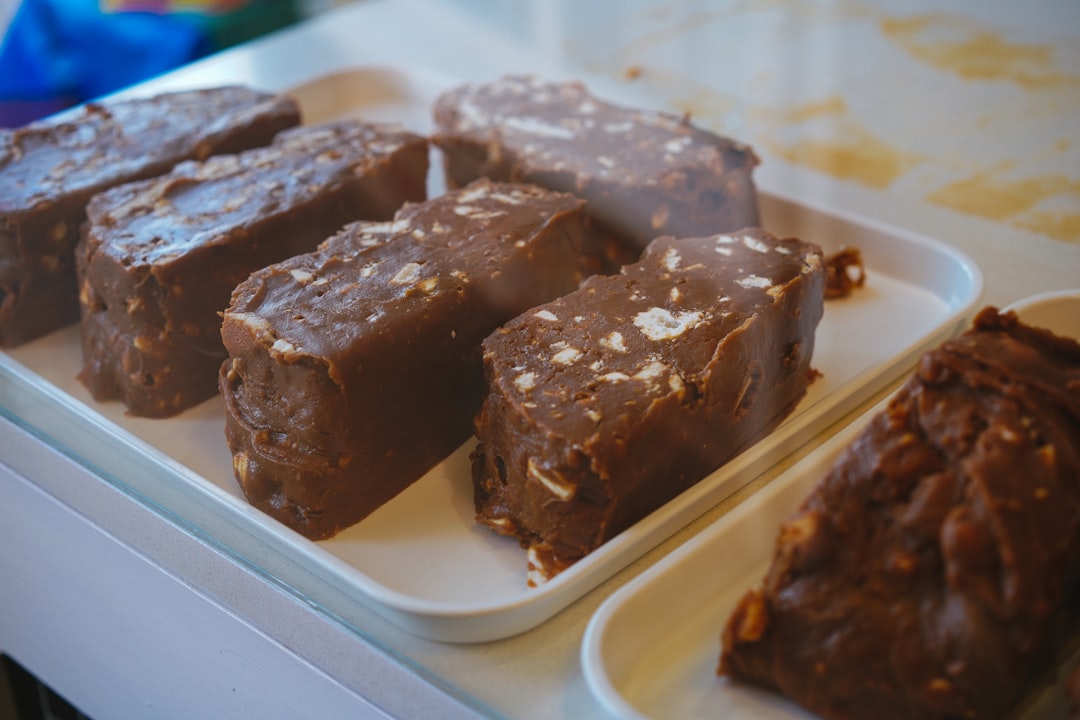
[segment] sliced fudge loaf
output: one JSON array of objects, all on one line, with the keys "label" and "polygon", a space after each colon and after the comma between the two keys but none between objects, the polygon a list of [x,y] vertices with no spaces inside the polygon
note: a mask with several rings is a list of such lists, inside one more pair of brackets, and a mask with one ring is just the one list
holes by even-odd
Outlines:
[{"label": "sliced fudge loaf", "polygon": [[231,86],[158,95],[153,97],[87,104],[79,110],[12,130],[0,130],[0,267],[0,346],[17,345],[79,320],[74,250],[85,215],[85,207],[92,195],[119,184],[164,174],[181,161],[237,151],[268,144],[277,132],[300,123],[299,109],[292,100],[242,87]]},{"label": "sliced fudge loaf", "polygon": [[389,219],[404,202],[425,198],[428,157],[427,140],[395,127],[345,121],[318,126],[303,126],[280,133],[271,146],[179,165],[167,175],[114,188],[96,196],[89,205],[86,232],[77,249],[82,314],[84,366],[79,378],[99,401],[119,397],[133,414],[151,417],[171,416],[216,394],[218,369],[226,354],[220,337],[221,313],[228,305],[232,289],[253,271],[296,254],[308,252],[351,221]]},{"label": "sliced fudge loaf", "polygon": [[477,520],[499,532],[517,537],[528,550],[530,585],[548,579],[699,480],[774,428],[796,405],[808,387],[816,327],[822,315],[825,276],[821,251],[816,245],[773,236],[759,229],[747,229],[735,234],[686,239],[659,238],[649,245],[639,262],[623,267],[621,274],[592,276],[578,291],[519,316],[485,340],[483,358],[488,391],[475,425],[480,444],[474,454],[473,471]]},{"label": "sliced fudge loaf", "polygon": [[972,329],[923,356],[916,372],[846,450],[779,532],[774,558],[761,587],[749,591],[732,614],[723,633],[720,673],[784,693],[816,714],[829,718],[1007,718],[1033,688],[1068,638],[1080,602],[1080,345],[987,308],[977,316]]},{"label": "sliced fudge loaf", "polygon": [[530,76],[507,76],[490,83],[463,85],[438,97],[435,107],[436,132],[432,140],[443,150],[448,185],[460,185],[482,175],[501,180],[529,182],[585,197],[594,232],[594,242],[588,249],[589,260],[597,270],[606,270],[637,258],[647,243],[660,235],[699,236],[731,231],[759,224],[756,192],[751,174],[758,161],[750,148],[693,126],[686,118],[658,112],[621,107],[595,98],[580,83],[552,83]]},{"label": "sliced fudge loaf", "polygon": [[580,281],[576,252],[584,225],[581,200],[529,186],[478,182],[430,201],[406,206],[388,224],[356,223],[323,244],[319,250],[259,271],[238,287],[224,316],[222,335],[231,357],[221,367],[220,382],[226,405],[226,433],[238,482],[251,503],[309,538],[324,539],[357,522],[404,489],[467,440],[482,394],[480,343],[487,334],[525,309],[575,289]]}]

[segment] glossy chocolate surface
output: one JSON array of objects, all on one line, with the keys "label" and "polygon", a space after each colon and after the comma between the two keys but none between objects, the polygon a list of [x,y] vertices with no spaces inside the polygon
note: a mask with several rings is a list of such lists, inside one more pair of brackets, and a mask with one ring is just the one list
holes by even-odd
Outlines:
[{"label": "glossy chocolate surface", "polygon": [[90,202],[86,236],[77,249],[83,322],[84,367],[80,378],[98,400],[120,397],[134,414],[155,417],[170,416],[217,393],[217,370],[226,353],[220,338],[221,313],[227,307],[232,290],[254,270],[314,248],[346,224],[359,219],[386,220],[405,202],[424,199],[429,149],[425,139],[397,128],[350,120],[318,126],[303,126],[283,132],[267,147],[180,164],[164,176],[118,187],[97,196]]},{"label": "glossy chocolate surface", "polygon": [[775,237],[757,228],[736,233],[685,239],[661,238],[650,244],[639,262],[625,267],[619,275],[591,276],[578,291],[525,313],[489,337],[484,344],[485,370],[489,391],[475,425],[480,442],[473,468],[478,519],[497,531],[514,536],[529,550],[530,580],[535,583],[549,578],[699,480],[773,428],[801,399],[808,385],[816,327],[822,315],[825,276],[821,252],[816,245]]},{"label": "glossy chocolate surface", "polygon": [[482,395],[480,343],[490,332],[525,309],[575,289],[581,278],[575,251],[584,230],[580,199],[527,186],[480,182],[401,210],[390,223],[354,223],[313,252],[259,271],[236,289],[221,331],[230,356],[221,369],[221,388],[226,400],[226,431],[238,479],[250,502],[310,538],[326,538],[355,523],[409,485],[467,440]]},{"label": "glossy chocolate surface", "polygon": [[14,130],[0,130],[0,345],[14,346],[76,321],[79,315],[73,251],[85,216],[85,206],[93,195],[120,184],[163,174],[180,162],[269,144],[275,134],[300,122],[298,106],[290,99],[241,87],[229,86],[90,104],[79,109]]},{"label": "glossy chocolate surface", "polygon": [[720,672],[785,693],[814,713],[826,718],[1009,718],[1050,667],[1075,626],[1080,595],[1080,345],[985,308],[968,331],[924,355],[915,372],[882,413],[874,417],[780,531],[774,559],[761,587],[748,591],[726,625]]},{"label": "glossy chocolate surface", "polygon": [[464,85],[442,95],[434,106],[437,131],[432,140],[444,150],[447,177],[452,186],[479,176],[529,182],[586,198],[595,233],[594,246],[589,249],[598,270],[605,270],[635,259],[650,241],[665,234],[684,237],[732,231],[759,223],[756,192],[751,176],[758,159],[748,147],[693,126],[686,118],[660,112],[622,107],[591,96],[581,83],[553,83],[529,76],[508,76],[483,85]]}]

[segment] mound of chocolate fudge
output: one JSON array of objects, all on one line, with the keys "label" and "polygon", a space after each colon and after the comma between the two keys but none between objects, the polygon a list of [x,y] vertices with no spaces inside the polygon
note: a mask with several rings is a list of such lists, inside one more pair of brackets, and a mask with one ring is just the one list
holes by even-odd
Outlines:
[{"label": "mound of chocolate fudge", "polygon": [[979,313],[968,331],[923,355],[915,373],[847,448],[778,534],[774,557],[761,586],[747,591],[725,625],[719,672],[735,680],[774,689],[824,718],[1010,718],[1050,669],[1076,626],[1080,597],[1080,345],[989,307]]}]

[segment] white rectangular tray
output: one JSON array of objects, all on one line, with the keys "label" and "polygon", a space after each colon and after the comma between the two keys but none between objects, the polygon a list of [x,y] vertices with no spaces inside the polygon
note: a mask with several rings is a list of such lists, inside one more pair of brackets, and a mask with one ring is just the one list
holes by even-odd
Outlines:
[{"label": "white rectangular tray", "polygon": [[[761,583],[771,561],[778,528],[829,469],[840,452],[887,402],[882,402],[776,478],[770,484],[608,598],[590,620],[582,645],[582,665],[586,681],[594,695],[614,716],[628,720],[644,718],[806,720],[812,715],[779,695],[735,683],[716,675],[722,629],[736,603],[748,589]],[[1037,297],[1016,303],[1015,308],[1024,320],[1080,340],[1080,289]],[[1048,720],[1067,716],[1061,684],[1041,692],[1022,713],[1023,720]]]},{"label": "white rectangular tray", "polygon": [[[886,387],[912,364],[920,351],[957,331],[981,294],[981,276],[974,263],[942,242],[765,193],[762,199],[763,224],[772,231],[816,241],[830,251],[847,244],[861,249],[869,274],[867,287],[849,298],[827,303],[813,364],[823,374],[793,415],[772,435],[542,587],[526,587],[524,554],[515,542],[474,524],[467,444],[406,491],[353,528],[328,541],[313,543],[250,507],[239,492],[223,437],[223,405],[218,397],[167,420],[128,417],[120,403],[95,403],[75,378],[82,364],[77,325],[0,355],[0,406],[124,489],[315,606],[350,624],[368,607],[417,635],[452,642],[486,641],[520,633],[547,619]],[[416,69],[365,67],[342,70],[290,89],[300,101],[309,124],[347,115],[401,122],[420,133],[430,131],[430,106],[436,94],[458,81]],[[442,189],[436,156],[430,185],[433,195]]]}]

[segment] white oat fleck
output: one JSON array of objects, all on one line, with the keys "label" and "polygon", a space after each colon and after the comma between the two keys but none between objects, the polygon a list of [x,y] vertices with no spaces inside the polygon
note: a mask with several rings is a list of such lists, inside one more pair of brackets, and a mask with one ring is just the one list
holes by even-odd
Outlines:
[{"label": "white oat fleck", "polygon": [[769,247],[762,241],[752,236],[747,235],[743,237],[743,244],[750,249],[760,253],[766,253],[769,251]]},{"label": "white oat fleck", "polygon": [[290,274],[296,282],[303,284],[310,282],[314,276],[311,272],[299,269],[291,269]]},{"label": "white oat fleck", "polygon": [[733,252],[732,248],[725,246],[718,245],[715,249],[717,253],[726,256],[732,256]]},{"label": "white oat fleck", "polygon": [[415,262],[410,262],[403,266],[399,271],[389,282],[400,285],[405,284],[410,284],[416,281],[420,275],[420,265]]},{"label": "white oat fleck", "polygon": [[678,395],[681,395],[685,389],[684,383],[680,375],[676,373],[672,373],[668,379],[669,388]]},{"label": "white oat fleck", "polygon": [[462,191],[457,196],[457,200],[462,203],[466,204],[485,197],[489,195],[489,186],[482,184],[476,186]]},{"label": "white oat fleck", "polygon": [[276,354],[284,355],[297,352],[296,346],[287,340],[282,338],[278,338],[274,342],[270,349],[271,353]]},{"label": "white oat fleck", "polygon": [[681,256],[676,248],[670,247],[665,253],[661,261],[664,268],[669,272],[674,272],[679,268],[681,261]]},{"label": "white oat fleck", "polygon": [[250,332],[257,337],[264,336],[272,332],[271,326],[267,320],[261,316],[245,312],[235,312],[230,314],[235,320],[247,326]]},{"label": "white oat fleck", "polygon": [[680,153],[684,149],[691,143],[691,138],[687,136],[683,136],[683,137],[672,139],[666,142],[664,146],[665,151],[669,153],[676,154]]},{"label": "white oat fleck", "polygon": [[655,359],[642,367],[632,378],[648,382],[653,382],[657,380],[668,370],[668,366],[660,360]]},{"label": "white oat fleck", "polygon": [[624,373],[620,372],[610,372],[599,377],[600,380],[615,383],[630,380],[630,377]]},{"label": "white oat fleck", "polygon": [[503,126],[525,133],[566,140],[572,140],[575,136],[574,131],[562,126],[544,122],[538,118],[520,117],[508,117],[503,119]]},{"label": "white oat fleck", "polygon": [[530,457],[527,462],[526,472],[528,476],[542,484],[560,500],[565,501],[571,500],[576,494],[576,486],[565,479],[558,472],[542,470]]},{"label": "white oat fleck", "polygon": [[600,340],[600,345],[615,352],[623,353],[627,352],[627,348],[624,342],[624,339],[621,333],[617,331],[613,331]]},{"label": "white oat fleck", "polygon": [[468,215],[471,219],[482,220],[487,220],[497,218],[506,215],[506,212],[501,210],[492,210],[488,211],[477,211]]},{"label": "white oat fleck", "polygon": [[757,275],[752,274],[736,280],[736,283],[745,288],[768,288],[772,286],[771,280]]},{"label": "white oat fleck", "polygon": [[501,193],[491,193],[491,199],[497,200],[505,204],[514,205],[518,205],[523,202],[523,198],[517,194],[509,194],[499,192]]},{"label": "white oat fleck", "polygon": [[664,308],[654,307],[635,316],[634,323],[648,339],[655,341],[668,340],[678,337],[701,323],[705,317],[704,313],[700,311],[685,311],[674,313]]},{"label": "white oat fleck", "polygon": [[562,365],[569,365],[576,361],[582,354],[578,349],[571,347],[565,347],[552,356],[552,362]]},{"label": "white oat fleck", "polygon": [[405,231],[409,228],[409,224],[408,220],[403,220],[390,221],[378,223],[366,223],[362,226],[362,230],[367,233],[391,234]]},{"label": "white oat fleck", "polygon": [[548,570],[538,548],[534,545],[530,545],[527,551],[527,565],[526,582],[528,587],[538,587],[542,585],[553,577],[553,573]]},{"label": "white oat fleck", "polygon": [[536,375],[532,372],[525,372],[515,378],[513,382],[518,391],[522,393],[527,393],[536,387]]},{"label": "white oat fleck", "polygon": [[602,418],[602,416],[600,412],[594,409],[590,409],[585,412],[586,417],[595,423],[599,423]]},{"label": "white oat fleck", "polygon": [[552,321],[557,321],[558,319],[556,315],[547,309],[542,309],[533,314],[534,316],[543,320]]}]

